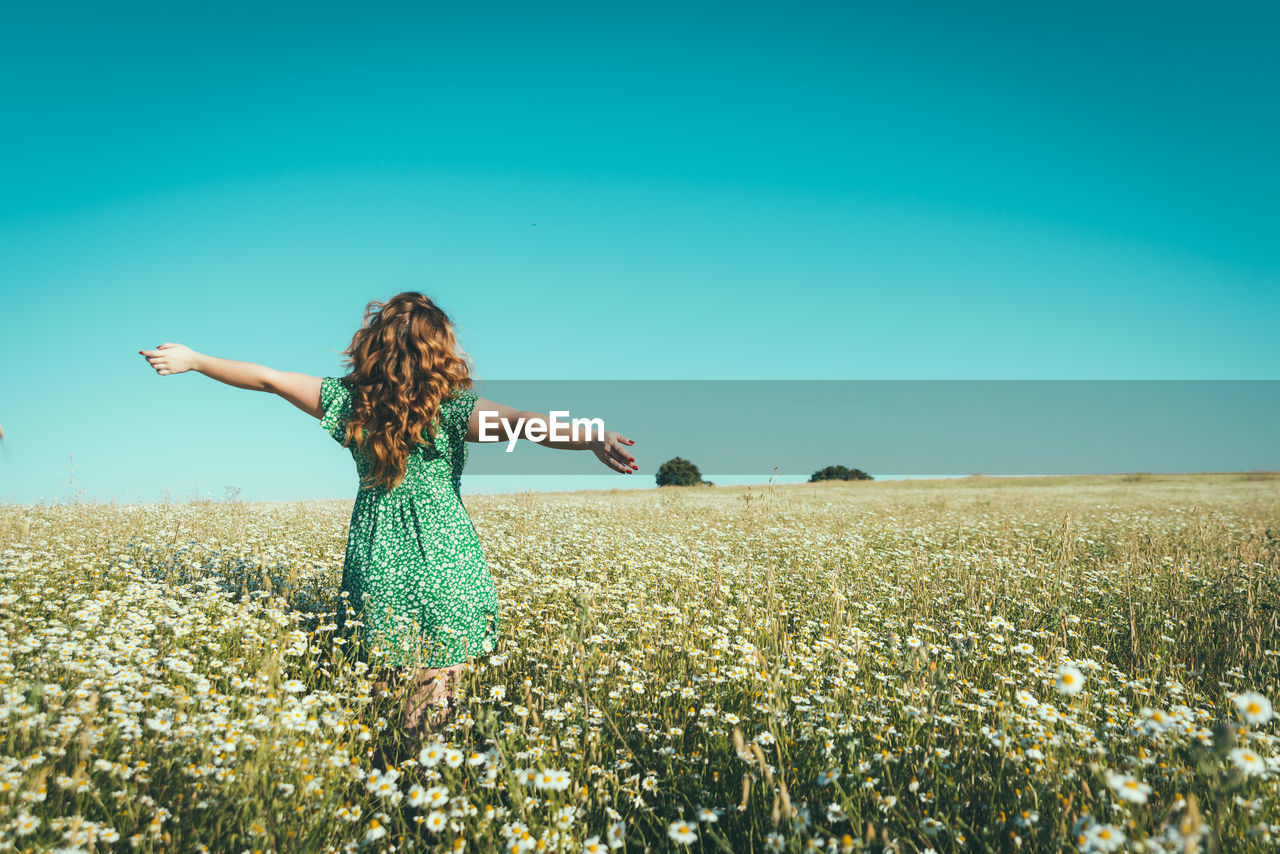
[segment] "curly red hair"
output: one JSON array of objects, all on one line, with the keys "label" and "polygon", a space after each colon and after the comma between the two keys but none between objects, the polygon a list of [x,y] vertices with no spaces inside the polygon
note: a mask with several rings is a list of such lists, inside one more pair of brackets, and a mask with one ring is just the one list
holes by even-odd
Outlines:
[{"label": "curly red hair", "polygon": [[440,405],[457,390],[473,388],[470,365],[458,346],[450,318],[429,298],[418,292],[401,292],[385,302],[371,301],[366,307],[363,322],[344,352],[349,373],[341,379],[351,391],[353,411],[344,445],[358,444],[371,462],[361,486],[380,486],[391,491],[403,481],[408,458],[415,446],[428,443],[439,426]]}]

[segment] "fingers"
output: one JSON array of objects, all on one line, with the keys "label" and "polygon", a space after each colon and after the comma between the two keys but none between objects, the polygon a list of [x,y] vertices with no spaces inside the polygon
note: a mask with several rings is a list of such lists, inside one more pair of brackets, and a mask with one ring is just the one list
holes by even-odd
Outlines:
[{"label": "fingers", "polygon": [[618,459],[626,465],[631,470],[638,470],[638,466],[635,465],[635,459],[626,448],[622,446],[623,437],[618,437],[618,441],[610,446],[610,452],[617,455]]},{"label": "fingers", "polygon": [[607,465],[622,473],[629,474],[639,469],[634,463],[634,459],[626,450],[616,443],[610,443],[605,449],[607,457],[605,461]]},{"label": "fingers", "polygon": [[138,352],[146,358],[149,364],[159,375],[167,375],[172,373],[169,369],[169,363],[166,354],[162,354],[155,351],[140,350]]},{"label": "fingers", "polygon": [[622,453],[611,443],[606,442],[603,447],[597,449],[596,454],[597,458],[604,464],[610,468],[620,473],[628,474],[633,471],[626,461],[626,455]]}]

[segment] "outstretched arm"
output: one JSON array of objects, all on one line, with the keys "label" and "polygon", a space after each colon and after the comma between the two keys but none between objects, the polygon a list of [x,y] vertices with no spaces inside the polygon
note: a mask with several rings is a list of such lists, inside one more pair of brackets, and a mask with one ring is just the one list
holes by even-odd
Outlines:
[{"label": "outstretched arm", "polygon": [[176,374],[194,370],[220,382],[242,389],[271,392],[278,395],[314,417],[322,418],[324,413],[320,405],[320,389],[322,378],[300,373],[279,371],[256,363],[231,360],[202,354],[183,345],[165,342],[153,350],[139,350],[159,375]]},{"label": "outstretched arm", "polygon": [[[549,414],[520,410],[482,398],[478,398],[469,419],[466,440],[470,442],[495,441],[494,435],[499,442],[522,438],[550,448],[569,450],[591,450],[602,463],[616,471],[629,474],[638,469],[628,449],[635,441],[613,431],[604,431],[602,437],[599,430],[579,430],[583,435],[577,438],[552,439]],[[489,425],[497,424],[496,429],[484,429],[486,419]],[[482,432],[489,439],[481,439]]]}]

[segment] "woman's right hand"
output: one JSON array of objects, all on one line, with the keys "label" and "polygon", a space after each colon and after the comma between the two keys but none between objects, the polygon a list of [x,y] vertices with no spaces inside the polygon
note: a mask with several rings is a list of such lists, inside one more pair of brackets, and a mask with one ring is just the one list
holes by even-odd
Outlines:
[{"label": "woman's right hand", "polygon": [[175,343],[165,342],[153,350],[138,350],[159,375],[179,374],[196,368],[199,354],[184,345]]},{"label": "woman's right hand", "polygon": [[602,463],[620,473],[629,474],[638,470],[634,458],[627,449],[634,441],[614,431],[605,430],[602,438],[594,442],[591,449],[596,456]]}]

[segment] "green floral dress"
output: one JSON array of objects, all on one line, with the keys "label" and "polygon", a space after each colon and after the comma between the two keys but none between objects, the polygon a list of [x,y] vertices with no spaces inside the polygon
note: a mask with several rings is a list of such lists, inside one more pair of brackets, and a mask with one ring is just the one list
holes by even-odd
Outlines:
[{"label": "green floral dress", "polygon": [[[351,516],[341,589],[336,615],[338,631],[352,653],[376,666],[447,667],[493,649],[499,624],[496,590],[479,539],[460,497],[461,472],[467,460],[466,429],[477,395],[470,390],[459,390],[441,405],[439,430],[431,443],[417,446],[409,455],[404,481],[394,489],[360,487]],[[353,412],[350,391],[341,378],[325,377],[321,385],[322,427],[340,444],[345,442],[345,427]],[[369,460],[355,447],[350,449],[361,479],[369,469]]]}]

